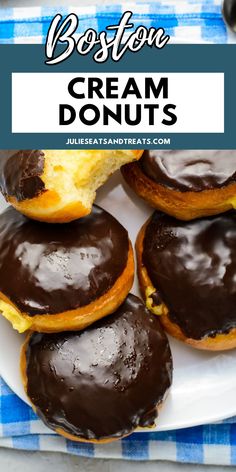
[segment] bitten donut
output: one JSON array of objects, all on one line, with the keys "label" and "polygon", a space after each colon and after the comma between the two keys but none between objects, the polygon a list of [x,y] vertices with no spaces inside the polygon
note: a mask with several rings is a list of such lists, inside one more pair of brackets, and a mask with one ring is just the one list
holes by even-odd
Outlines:
[{"label": "bitten donut", "polygon": [[216,216],[211,216],[189,222],[182,222],[156,211],[153,216],[141,230],[137,240],[138,271],[141,290],[147,305],[153,312],[160,316],[160,321],[167,332],[173,336],[197,348],[212,350],[223,350],[236,348],[236,213],[230,212]]},{"label": "bitten donut", "polygon": [[123,302],[133,283],[134,269],[133,253],[127,232],[117,220],[101,208],[94,206],[90,215],[67,224],[56,224],[52,225],[28,219],[11,207],[0,215],[0,313],[12,323],[14,328],[21,332],[30,329],[36,331],[49,332],[82,329],[102,317],[111,313]]},{"label": "bitten donut", "polygon": [[52,334],[33,333],[29,335],[22,349],[21,362],[21,369],[26,393],[35,410],[47,426],[66,437],[75,441],[106,442],[121,438],[133,432],[137,427],[152,427],[158,414],[157,410],[165,398],[172,381],[172,358],[167,338],[160,325],[158,319],[149,312],[138,298],[129,294],[123,304],[112,315],[97,322],[85,330],[78,332],[67,332]]},{"label": "bitten donut", "polygon": [[47,222],[56,223],[67,222],[85,216],[91,212],[92,205],[96,195],[96,190],[106,181],[109,176],[122,165],[139,158],[143,151],[133,150],[28,150],[9,151],[0,151],[0,188],[6,200],[10,203],[19,211],[31,218]]},{"label": "bitten donut", "polygon": [[125,179],[137,194],[143,198],[153,207],[182,220],[189,220],[199,217],[221,213],[236,207],[236,150],[196,150],[192,151],[186,150],[150,150],[145,151],[139,162],[126,165],[122,168],[122,172]]}]

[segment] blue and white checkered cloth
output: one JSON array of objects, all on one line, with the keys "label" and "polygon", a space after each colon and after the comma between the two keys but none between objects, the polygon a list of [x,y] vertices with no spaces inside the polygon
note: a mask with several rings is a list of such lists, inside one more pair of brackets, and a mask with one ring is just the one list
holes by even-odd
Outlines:
[{"label": "blue and white checkered cloth", "polygon": [[70,441],[51,433],[36,416],[31,408],[19,399],[0,378],[0,446],[35,451],[58,451],[87,457],[127,459],[132,460],[164,460],[177,461],[185,463],[198,463],[224,465],[236,465],[236,417],[214,425],[208,425],[168,432],[160,432],[136,433],[119,441],[103,445],[95,445]]},{"label": "blue and white checkered cloth", "polygon": [[[168,432],[160,432],[136,433],[125,439],[106,445],[95,445],[72,442],[56,435],[46,428],[29,407],[16,396],[0,378],[0,446],[29,450],[60,451],[88,457],[105,458],[120,458],[134,460],[166,460],[193,463],[236,465],[236,417],[221,423]],[[80,32],[92,27],[100,32],[109,24],[119,19],[123,11],[131,10],[133,14],[134,28],[141,23],[148,27],[153,26],[161,26],[176,40],[192,43],[197,42],[224,43],[235,42],[235,38],[228,32],[222,19],[221,10],[221,0],[160,0],[153,3],[137,2],[132,4],[77,7],[65,8],[28,8],[0,9],[0,44],[15,43],[43,43],[50,23],[55,14],[59,12],[64,16],[71,12],[76,13],[80,19]]]},{"label": "blue and white checkered cloth", "polygon": [[[167,33],[177,41],[198,42],[226,43],[235,41],[234,36],[226,28],[222,18],[221,9],[221,0],[159,0],[151,2],[140,1],[133,3],[124,2],[118,5],[103,5],[80,7],[55,8],[41,7],[0,9],[0,43],[44,43],[47,32],[51,21],[55,14],[59,12],[64,16],[72,12],[76,13],[80,20],[79,30],[81,33],[88,28],[93,28],[99,32],[105,29],[107,25],[119,19],[122,13],[128,10],[133,12],[133,16],[132,20],[135,28],[141,23],[147,27],[158,26],[164,27]],[[113,34],[108,32],[108,37]]]}]

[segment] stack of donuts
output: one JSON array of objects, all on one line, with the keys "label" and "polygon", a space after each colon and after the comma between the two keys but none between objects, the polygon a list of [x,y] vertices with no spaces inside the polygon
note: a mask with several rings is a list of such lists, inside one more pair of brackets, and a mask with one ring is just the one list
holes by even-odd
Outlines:
[{"label": "stack of donuts", "polygon": [[158,316],[165,331],[176,338],[199,349],[216,350],[228,350],[236,347],[236,214],[234,210],[236,206],[236,151],[225,150],[175,151],[164,151],[150,150],[144,152],[139,162],[125,165],[122,171],[125,179],[135,192],[153,206],[156,210],[139,232],[136,245],[138,265],[138,273],[141,291],[147,307]]},{"label": "stack of donuts", "polygon": [[11,205],[0,216],[0,312],[20,333],[27,332],[21,351],[20,365],[25,392],[34,409],[48,427],[71,440],[99,443],[120,439],[140,427],[149,428],[154,425],[160,408],[166,397],[172,382],[172,358],[168,340],[159,320],[138,297],[129,293],[132,287],[134,275],[134,259],[132,247],[127,230],[110,214],[94,204],[97,188],[101,186],[113,172],[123,165],[139,160],[143,151],[56,151],[48,150],[14,151],[0,151],[0,186],[2,194]]},{"label": "stack of donuts", "polygon": [[[210,350],[223,350],[236,348],[236,194],[236,151],[58,151],[36,150],[32,151],[0,151],[0,186],[2,194],[11,205],[0,216],[0,313],[20,332],[28,332],[22,347],[20,363],[24,388],[33,408],[49,427],[72,440],[100,443],[122,438],[139,428],[149,428],[154,425],[160,408],[166,398],[172,382],[172,357],[166,333],[196,348]],[[128,232],[113,216],[94,204],[97,190],[115,170],[120,169],[128,185],[156,211],[140,230],[136,244],[138,274],[143,301],[131,293],[134,276],[134,255]]]}]

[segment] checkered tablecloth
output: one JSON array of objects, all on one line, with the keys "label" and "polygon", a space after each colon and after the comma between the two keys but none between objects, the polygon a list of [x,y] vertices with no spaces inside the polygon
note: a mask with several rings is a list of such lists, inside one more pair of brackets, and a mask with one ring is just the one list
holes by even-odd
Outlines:
[{"label": "checkered tablecloth", "polygon": [[79,31],[82,32],[88,28],[93,28],[99,32],[105,29],[107,25],[119,19],[122,13],[128,10],[133,12],[133,17],[134,29],[141,23],[147,27],[154,26],[159,26],[164,27],[167,33],[171,35],[172,39],[181,40],[190,42],[201,42],[203,41],[217,43],[235,42],[234,36],[227,31],[221,15],[221,0],[161,0],[150,2],[141,1],[133,3],[126,2],[116,5],[103,5],[93,6],[89,5],[85,7],[52,8],[42,7],[0,9],[0,43],[40,43],[44,42],[51,21],[55,14],[59,12],[64,16],[72,12],[76,13],[80,20],[80,24]]},{"label": "checkered tablecloth", "polygon": [[122,440],[104,445],[94,445],[70,441],[51,433],[36,416],[31,408],[18,398],[0,378],[0,446],[19,449],[38,451],[58,451],[88,457],[139,460],[164,460],[177,461],[185,463],[197,463],[225,465],[236,465],[236,417],[221,423],[213,425],[208,425],[168,432],[160,432],[136,433]]}]

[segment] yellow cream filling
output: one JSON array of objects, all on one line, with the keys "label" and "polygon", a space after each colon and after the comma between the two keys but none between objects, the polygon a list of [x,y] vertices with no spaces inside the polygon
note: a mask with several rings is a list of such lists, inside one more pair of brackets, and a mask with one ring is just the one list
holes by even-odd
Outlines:
[{"label": "yellow cream filling", "polygon": [[60,194],[61,200],[65,205],[79,200],[86,208],[90,209],[96,194],[96,190],[106,181],[108,177],[123,165],[137,159],[137,156],[130,150],[43,150],[46,157],[44,171],[42,178],[47,189]]},{"label": "yellow cream filling", "polygon": [[236,195],[235,197],[231,197],[228,201],[232,206],[235,210],[236,208]]},{"label": "yellow cream filling", "polygon": [[23,333],[29,329],[31,325],[31,321],[24,318],[20,312],[15,309],[12,305],[1,300],[0,301],[0,311],[3,317],[7,319],[12,325],[14,329],[16,329],[19,333]]},{"label": "yellow cream filling", "polygon": [[152,294],[156,292],[156,290],[154,287],[150,286],[146,288],[145,295],[146,301],[146,305],[149,310],[156,315],[161,316],[167,314],[167,310],[168,311],[164,303],[155,306],[152,298]]}]

